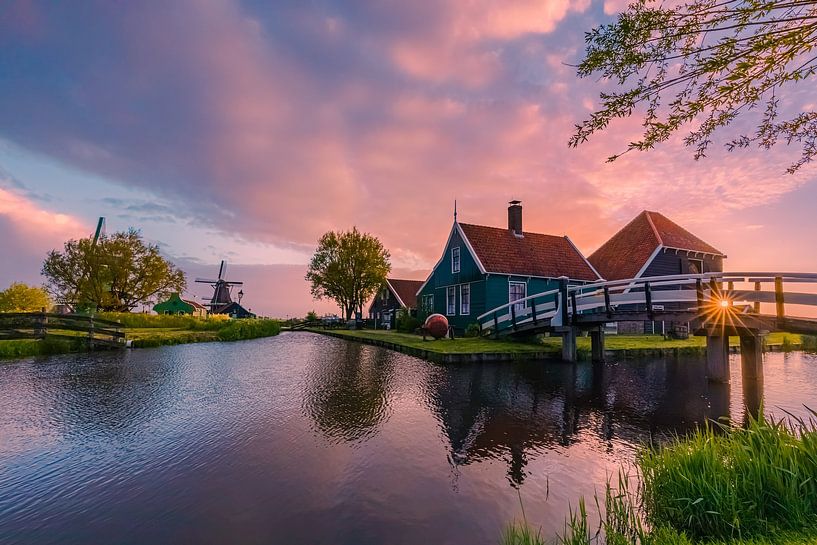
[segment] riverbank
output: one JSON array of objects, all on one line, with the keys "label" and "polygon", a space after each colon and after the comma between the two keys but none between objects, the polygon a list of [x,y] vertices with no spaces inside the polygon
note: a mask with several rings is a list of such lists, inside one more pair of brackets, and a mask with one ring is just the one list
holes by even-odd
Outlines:
[{"label": "riverbank", "polygon": [[[454,339],[424,340],[418,335],[385,330],[338,330],[309,329],[309,331],[393,350],[439,363],[462,363],[472,361],[500,361],[540,359],[559,359],[561,354],[561,339],[557,337],[543,337],[530,341],[497,340],[480,337],[467,337]],[[665,340],[662,336],[644,335],[635,336],[609,335],[605,341],[605,356],[611,359],[630,359],[651,357],[704,356],[706,351],[706,341],[704,337],[693,337],[683,340]],[[766,349],[772,351],[787,351],[800,349],[804,343],[800,335],[784,333],[772,333],[766,337]],[[577,351],[580,359],[590,359],[590,337],[579,337],[577,341]],[[735,351],[739,351],[739,337],[730,338],[730,346]]]},{"label": "riverbank", "polygon": [[[98,316],[104,319],[118,322],[122,325],[131,349],[204,342],[227,342],[259,338],[277,335],[280,331],[280,323],[276,320],[254,319],[230,319],[226,317],[215,316],[206,319],[189,316],[165,316],[118,313],[105,313]],[[78,333],[76,341],[60,339],[0,341],[0,359],[9,359],[66,353],[84,352],[89,350],[87,343],[82,335]]]},{"label": "riverbank", "polygon": [[[814,421],[791,419],[778,421],[765,417],[761,420],[752,420],[743,428],[733,428],[712,424],[702,427],[686,438],[678,438],[660,447],[644,446],[637,460],[635,476],[621,469],[616,480],[608,482],[603,497],[588,501],[581,497],[565,524],[564,533],[558,536],[556,543],[563,545],[592,543],[599,541],[610,543],[637,543],[641,545],[804,545],[817,543],[817,484],[813,478],[817,467],[817,428]],[[524,519],[507,527],[502,539],[503,545],[543,545],[549,542]],[[597,532],[588,521],[588,509],[594,509],[600,521]]]}]

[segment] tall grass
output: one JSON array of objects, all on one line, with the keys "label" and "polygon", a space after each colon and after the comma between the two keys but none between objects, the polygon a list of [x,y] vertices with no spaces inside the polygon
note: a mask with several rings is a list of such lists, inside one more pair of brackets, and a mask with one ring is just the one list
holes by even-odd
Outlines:
[{"label": "tall grass", "polygon": [[119,313],[107,312],[98,314],[98,318],[120,322],[125,328],[173,328],[194,331],[214,331],[225,327],[231,319],[225,315],[212,315],[205,318],[196,317],[189,315],[157,315],[133,313]]},{"label": "tall grass", "polygon": [[[714,424],[704,426],[690,436],[678,439],[661,447],[643,450],[638,460],[639,484],[633,488],[626,472],[619,472],[617,487],[607,482],[603,505],[596,496],[596,505],[601,523],[595,532],[591,531],[583,497],[577,510],[571,510],[562,535],[556,536],[559,545],[691,545],[695,543],[722,544],[815,544],[817,538],[817,414],[812,413],[816,418],[775,420],[769,417],[750,421],[745,428],[727,428]],[[506,528],[502,543],[506,545],[545,544],[544,540],[528,541],[523,527],[515,524]]]},{"label": "tall grass", "polygon": [[276,320],[252,319],[236,319],[230,321],[227,325],[218,330],[218,336],[221,341],[231,341],[256,338],[277,335],[280,331],[280,323]]},{"label": "tall grass", "polygon": [[801,346],[802,350],[812,352],[817,352],[817,336],[811,335],[801,335]]},{"label": "tall grass", "polygon": [[695,539],[724,539],[759,536],[780,530],[799,530],[817,526],[817,429],[813,420],[805,421],[798,419],[776,420],[764,418],[750,421],[746,428],[720,430],[716,425],[705,426],[688,437],[656,450],[644,450],[639,462],[643,480],[644,511],[652,525],[666,525],[682,530]]}]

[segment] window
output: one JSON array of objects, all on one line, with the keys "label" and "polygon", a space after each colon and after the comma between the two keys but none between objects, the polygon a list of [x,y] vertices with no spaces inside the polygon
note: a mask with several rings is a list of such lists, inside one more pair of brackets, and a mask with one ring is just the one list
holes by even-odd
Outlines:
[{"label": "window", "polygon": [[422,295],[422,310],[427,313],[433,313],[434,309],[434,303],[433,294],[431,295]]},{"label": "window", "polygon": [[[509,303],[523,299],[526,297],[526,283],[522,282],[509,282]],[[526,305],[525,301],[514,305],[515,312],[520,312],[524,310]]]},{"label": "window", "polygon": [[447,315],[456,315],[456,291],[454,286],[449,286],[446,291],[447,311]]},{"label": "window", "polygon": [[689,259],[689,274],[703,274],[703,260]]},{"label": "window", "polygon": [[460,256],[460,247],[454,247],[451,251],[451,263],[452,273],[459,273],[461,269]]},{"label": "window", "polygon": [[470,315],[470,284],[464,284],[460,286],[460,315]]}]

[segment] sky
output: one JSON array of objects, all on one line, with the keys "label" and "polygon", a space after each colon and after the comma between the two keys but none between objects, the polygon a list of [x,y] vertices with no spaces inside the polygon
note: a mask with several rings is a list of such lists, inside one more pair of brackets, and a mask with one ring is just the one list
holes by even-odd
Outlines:
[{"label": "sky", "polygon": [[[719,141],[700,162],[676,139],[645,153],[629,153],[611,165],[604,160],[640,135],[639,117],[619,120],[576,150],[566,146],[574,126],[592,112],[609,83],[594,78],[578,79],[572,66],[582,58],[584,32],[613,18],[625,0],[310,1],[177,0],[173,2],[105,2],[57,3],[14,0],[0,4],[0,256],[0,289],[15,280],[41,284],[40,267],[45,254],[68,239],[88,236],[103,215],[109,232],[135,227],[189,274],[191,295],[207,295],[206,286],[193,284],[193,277],[216,275],[220,259],[228,260],[228,279],[244,281],[245,304],[259,313],[281,317],[336,310],[334,303],[312,300],[303,275],[317,240],[324,231],[356,227],[379,237],[392,254],[393,277],[424,279],[440,255],[451,226],[455,198],[460,221],[505,227],[507,200],[523,200],[525,230],[569,236],[587,256],[642,209],[659,210],[727,254],[727,269],[817,271],[817,171],[810,166],[791,176],[784,171],[797,156],[797,149],[725,151]],[[782,98],[782,109],[814,108],[814,81],[807,81]]]}]

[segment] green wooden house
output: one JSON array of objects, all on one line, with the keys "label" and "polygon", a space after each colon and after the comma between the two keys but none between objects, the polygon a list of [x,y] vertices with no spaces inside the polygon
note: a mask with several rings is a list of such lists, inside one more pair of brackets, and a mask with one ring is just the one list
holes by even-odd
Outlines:
[{"label": "green wooden house", "polygon": [[202,317],[207,316],[207,311],[204,306],[194,301],[182,299],[178,293],[172,293],[167,300],[155,305],[152,309],[159,314],[167,314],[176,315],[185,314]]},{"label": "green wooden house", "polygon": [[[522,207],[520,201],[511,201],[508,210],[508,228],[501,228],[461,223],[455,219],[440,259],[417,293],[419,314],[439,313],[447,316],[450,324],[460,331],[477,321],[478,316],[498,306],[558,287],[560,277],[567,277],[572,284],[592,282],[600,279],[598,273],[568,237],[526,232],[522,228]],[[523,310],[528,304],[521,302],[518,310]]]}]

